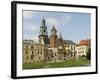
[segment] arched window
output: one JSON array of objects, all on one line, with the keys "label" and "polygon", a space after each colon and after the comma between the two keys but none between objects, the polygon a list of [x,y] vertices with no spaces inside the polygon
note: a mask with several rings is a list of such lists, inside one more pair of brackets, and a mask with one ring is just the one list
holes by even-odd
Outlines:
[{"label": "arched window", "polygon": [[45,28],[44,31],[45,33]]},{"label": "arched window", "polygon": [[28,53],[28,51],[25,51],[26,56]]},{"label": "arched window", "polygon": [[34,51],[32,51],[32,56],[34,53]]},{"label": "arched window", "polygon": [[31,60],[34,59],[34,55],[29,56],[31,57]]},{"label": "arched window", "polygon": [[56,52],[55,55],[56,57]]},{"label": "arched window", "polygon": [[33,48],[33,46],[30,47]]}]

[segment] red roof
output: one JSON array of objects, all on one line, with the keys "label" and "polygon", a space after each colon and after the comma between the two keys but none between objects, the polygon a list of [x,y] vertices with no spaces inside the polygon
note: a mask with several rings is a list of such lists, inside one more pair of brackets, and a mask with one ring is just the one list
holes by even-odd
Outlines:
[{"label": "red roof", "polygon": [[91,40],[89,39],[85,40],[81,40],[79,43],[79,45],[91,45]]}]

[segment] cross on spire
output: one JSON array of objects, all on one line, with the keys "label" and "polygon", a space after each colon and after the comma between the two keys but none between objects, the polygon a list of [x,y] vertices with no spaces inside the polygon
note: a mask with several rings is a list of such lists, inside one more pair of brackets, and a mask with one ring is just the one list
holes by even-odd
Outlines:
[{"label": "cross on spire", "polygon": [[45,17],[43,15],[42,24],[44,27],[45,25]]}]

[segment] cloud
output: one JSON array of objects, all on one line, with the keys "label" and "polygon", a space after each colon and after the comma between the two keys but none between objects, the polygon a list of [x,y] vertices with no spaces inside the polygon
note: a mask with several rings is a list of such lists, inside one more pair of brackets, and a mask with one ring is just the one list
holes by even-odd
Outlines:
[{"label": "cloud", "polygon": [[23,39],[27,39],[28,40],[32,39],[32,36],[27,34],[28,35],[23,35]]},{"label": "cloud", "polygon": [[35,37],[34,35],[32,39],[36,42],[38,42],[39,38],[38,39],[38,35],[35,35]]},{"label": "cloud", "polygon": [[23,11],[23,18],[28,19],[30,19],[36,14],[31,11]]},{"label": "cloud", "polygon": [[64,26],[65,25],[69,24],[72,19],[72,16],[70,15],[64,15],[60,20],[62,25]]},{"label": "cloud", "polygon": [[67,24],[72,20],[72,17],[70,16],[66,16],[64,20],[66,21],[66,25]]},{"label": "cloud", "polygon": [[24,23],[23,26],[23,30],[27,30],[38,31],[39,26],[35,24],[29,23]]},{"label": "cloud", "polygon": [[47,18],[46,20],[47,24],[52,25],[56,25],[57,27],[58,24],[57,20],[54,18]]},{"label": "cloud", "polygon": [[37,37],[35,36],[39,34],[39,26],[35,24],[29,23],[24,23],[23,28],[23,36],[24,34],[23,38],[26,39],[34,39],[36,42],[37,40],[38,35]]},{"label": "cloud", "polygon": [[35,35],[30,35],[26,34],[28,35],[23,35],[23,39],[31,40],[35,40],[33,41],[38,42],[39,39],[37,34]]}]

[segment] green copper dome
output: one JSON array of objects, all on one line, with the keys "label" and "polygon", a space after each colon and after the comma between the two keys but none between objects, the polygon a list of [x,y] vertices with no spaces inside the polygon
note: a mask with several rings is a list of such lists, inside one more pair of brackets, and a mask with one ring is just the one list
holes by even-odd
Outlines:
[{"label": "green copper dome", "polygon": [[40,30],[39,34],[42,35],[47,35],[47,28],[45,19],[44,16],[41,22]]}]

